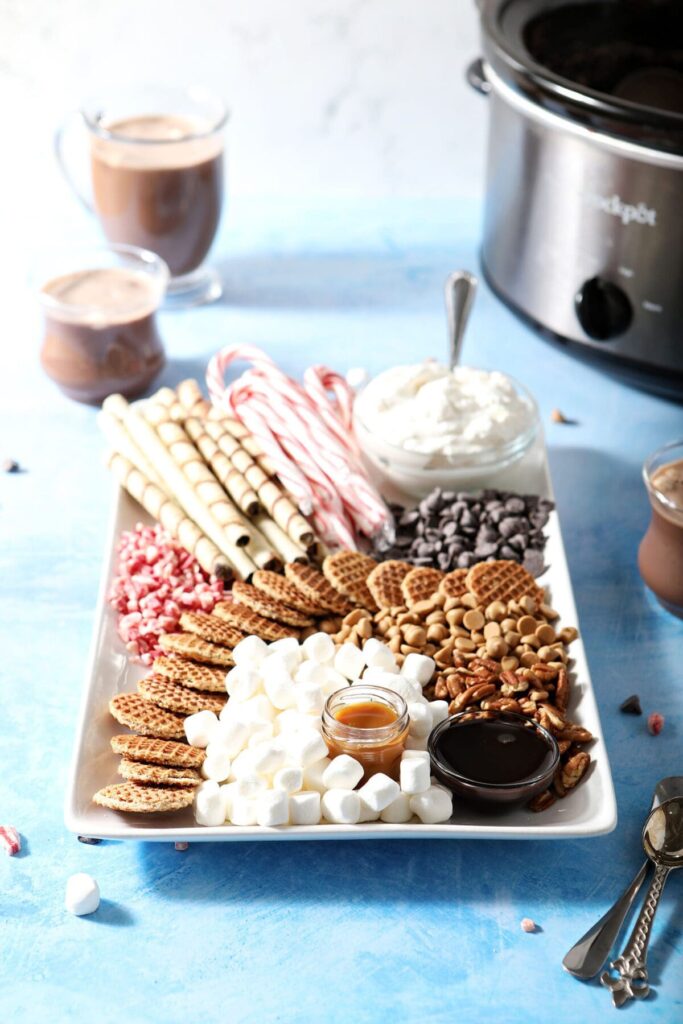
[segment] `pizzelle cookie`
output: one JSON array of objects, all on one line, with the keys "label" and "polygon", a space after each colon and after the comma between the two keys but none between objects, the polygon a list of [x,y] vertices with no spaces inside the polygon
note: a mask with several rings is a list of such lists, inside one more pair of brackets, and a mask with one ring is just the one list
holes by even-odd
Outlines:
[{"label": "pizzelle cookie", "polygon": [[140,694],[130,693],[121,693],[113,697],[108,704],[110,712],[117,722],[142,735],[158,738],[179,739],[184,737],[183,717],[162,709],[144,698]]},{"label": "pizzelle cookie", "polygon": [[151,675],[138,682],[138,692],[147,700],[164,709],[187,716],[206,709],[218,715],[227,702],[227,698],[211,693],[205,693],[187,688],[158,675]]},{"label": "pizzelle cookie", "polygon": [[178,810],[190,806],[193,802],[195,791],[194,785],[190,786],[162,787],[129,781],[112,785],[99,790],[93,797],[93,801],[100,806],[119,811],[141,813],[160,813]]},{"label": "pizzelle cookie", "polygon": [[413,568],[410,564],[397,560],[388,560],[377,565],[370,573],[367,578],[367,586],[379,608],[387,608],[402,605],[404,600],[401,589],[401,584],[404,578]]},{"label": "pizzelle cookie", "polygon": [[252,577],[252,584],[273,600],[279,601],[307,615],[316,616],[321,614],[326,610],[318,604],[304,597],[297,587],[283,576],[271,571],[263,570],[257,570]]},{"label": "pizzelle cookie", "polygon": [[214,615],[203,612],[183,612],[180,618],[180,625],[187,632],[192,633],[209,642],[231,648],[235,647],[241,640],[245,638],[246,634],[222,621]]},{"label": "pizzelle cookie", "polygon": [[170,633],[161,635],[159,642],[161,648],[165,651],[176,654],[195,661],[228,668],[234,666],[234,661],[231,651],[224,647],[210,643],[191,633]]},{"label": "pizzelle cookie", "polygon": [[496,600],[506,603],[527,596],[539,603],[543,600],[544,593],[527,570],[517,563],[505,560],[478,563],[469,570],[467,576],[467,588],[473,594],[480,605],[487,605]]},{"label": "pizzelle cookie", "polygon": [[467,585],[466,580],[468,573],[467,569],[456,569],[446,574],[441,580],[438,587],[438,592],[443,596],[447,598],[454,598],[459,597],[467,592]]},{"label": "pizzelle cookie", "polygon": [[127,780],[157,785],[182,786],[198,786],[203,781],[200,772],[193,768],[178,768],[165,766],[137,761],[124,756],[120,761],[118,767],[118,773]]},{"label": "pizzelle cookie", "polygon": [[311,566],[298,563],[287,563],[285,567],[285,576],[303,595],[317,606],[329,612],[333,612],[343,616],[354,609],[352,603],[334,588],[320,572]]},{"label": "pizzelle cookie", "polygon": [[154,673],[162,676],[182,686],[195,690],[225,694],[225,670],[197,664],[191,661],[177,656],[169,657],[161,655],[155,659],[153,665]]},{"label": "pizzelle cookie", "polygon": [[217,603],[213,610],[213,615],[249,635],[255,635],[268,642],[293,636],[298,637],[299,630],[295,627],[284,625],[264,617],[253,611],[245,605],[228,601]]},{"label": "pizzelle cookie", "polygon": [[444,577],[444,573],[437,569],[428,567],[417,567],[411,569],[401,582],[401,590],[404,602],[410,609],[417,603],[430,598],[437,592],[441,582]]},{"label": "pizzelle cookie", "polygon": [[205,758],[205,750],[187,744],[143,736],[121,734],[111,738],[111,747],[114,753],[119,754],[128,758],[172,767],[191,768],[197,768],[201,766]]},{"label": "pizzelle cookie", "polygon": [[342,550],[326,557],[323,562],[323,574],[330,584],[339,592],[350,599],[356,604],[376,612],[377,606],[367,584],[367,578],[378,563],[372,558],[359,552],[347,550]]},{"label": "pizzelle cookie", "polygon": [[233,585],[232,592],[234,600],[244,605],[266,618],[272,619],[278,622],[300,627],[312,625],[313,619],[279,601],[272,599],[256,587],[242,581],[236,581]]}]

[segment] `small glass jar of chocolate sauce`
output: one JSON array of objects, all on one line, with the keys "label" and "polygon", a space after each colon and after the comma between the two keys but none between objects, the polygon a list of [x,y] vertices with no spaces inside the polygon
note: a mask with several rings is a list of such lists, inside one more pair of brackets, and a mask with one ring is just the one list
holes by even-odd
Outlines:
[{"label": "small glass jar of chocolate sauce", "polygon": [[480,804],[505,806],[525,802],[549,786],[559,763],[559,749],[555,738],[534,720],[511,712],[488,711],[484,712],[464,712],[444,720],[432,732],[429,739],[429,749],[434,775],[458,797]]}]

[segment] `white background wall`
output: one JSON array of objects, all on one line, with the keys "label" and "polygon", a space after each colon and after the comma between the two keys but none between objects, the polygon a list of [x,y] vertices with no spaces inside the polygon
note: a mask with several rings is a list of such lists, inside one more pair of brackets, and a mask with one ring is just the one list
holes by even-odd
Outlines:
[{"label": "white background wall", "polygon": [[0,0],[0,104],[3,110],[4,146],[14,139],[14,161],[3,161],[4,197],[13,207],[31,194],[34,212],[57,187],[50,151],[51,130],[66,110],[104,83],[142,79],[186,84],[202,81],[226,96],[233,112],[230,128],[230,176],[233,195],[314,197],[459,196],[481,193],[486,106],[464,83],[464,67],[478,52],[478,27],[474,0],[145,0]]}]

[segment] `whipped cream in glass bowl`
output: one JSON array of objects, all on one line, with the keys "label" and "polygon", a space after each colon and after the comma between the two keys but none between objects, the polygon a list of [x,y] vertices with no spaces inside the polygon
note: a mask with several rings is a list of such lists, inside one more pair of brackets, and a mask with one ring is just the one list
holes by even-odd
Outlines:
[{"label": "whipped cream in glass bowl", "polygon": [[502,472],[521,460],[530,450],[540,433],[538,408],[531,394],[519,383],[504,373],[461,366],[450,369],[432,359],[419,364],[395,367],[381,373],[369,382],[357,397],[354,407],[354,428],[359,446],[374,475],[402,493],[419,497],[435,487],[468,488],[499,484]]}]

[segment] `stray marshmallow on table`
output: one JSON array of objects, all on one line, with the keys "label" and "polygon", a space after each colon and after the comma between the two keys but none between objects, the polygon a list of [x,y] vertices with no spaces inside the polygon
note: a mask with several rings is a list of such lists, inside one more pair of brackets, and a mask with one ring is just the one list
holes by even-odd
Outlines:
[{"label": "stray marshmallow on table", "polygon": [[86,873],[77,873],[69,877],[66,887],[65,900],[65,909],[76,916],[85,916],[91,914],[97,910],[100,904],[100,891],[96,880]]}]

